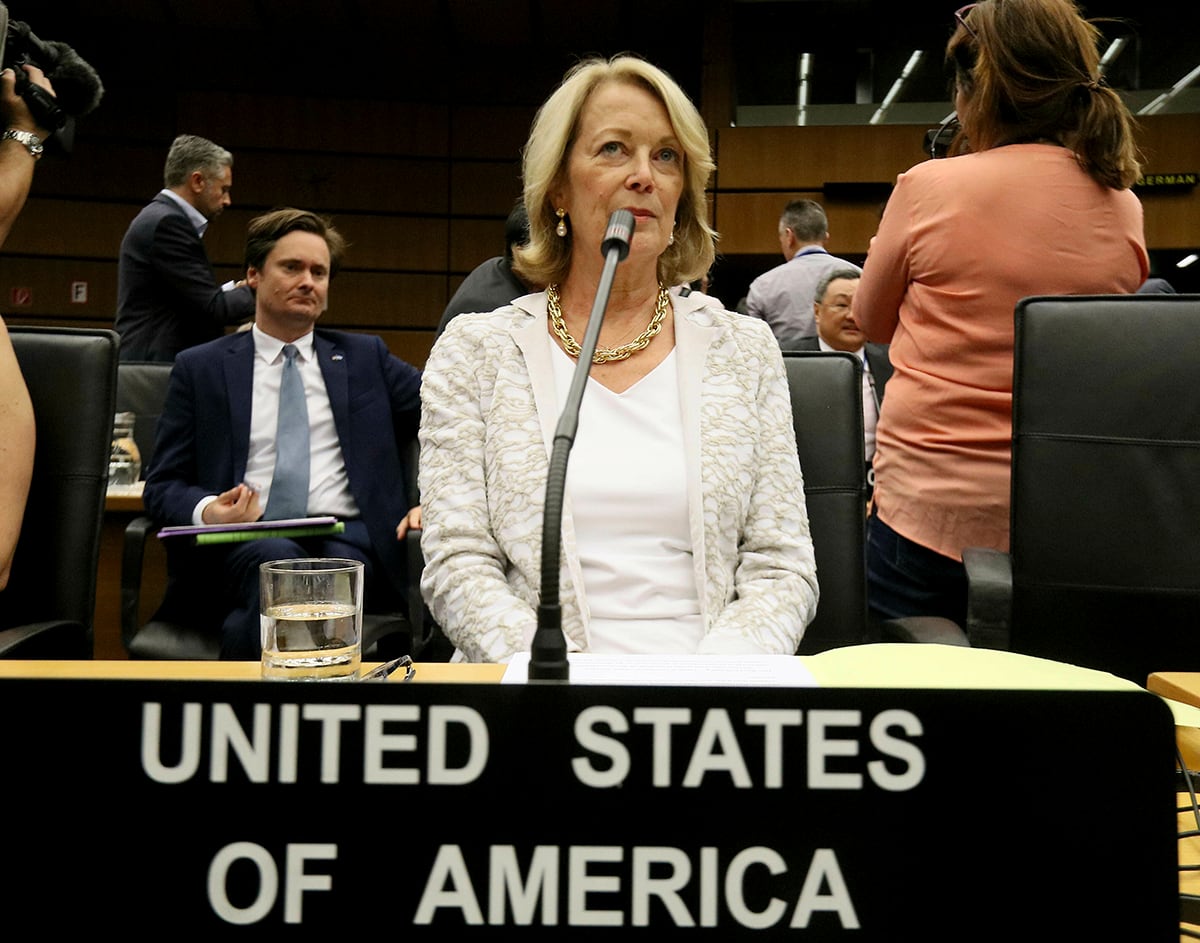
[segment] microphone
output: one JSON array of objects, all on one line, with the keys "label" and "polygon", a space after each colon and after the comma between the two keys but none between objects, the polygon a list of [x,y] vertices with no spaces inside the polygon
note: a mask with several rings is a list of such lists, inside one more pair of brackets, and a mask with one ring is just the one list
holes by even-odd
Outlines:
[{"label": "microphone", "polygon": [[102,83],[94,69],[67,44],[49,40],[44,46],[53,51],[53,67],[47,74],[55,90],[55,95],[66,114],[77,117],[88,114],[98,106],[104,91]]},{"label": "microphone", "polygon": [[18,66],[26,63],[40,67],[54,87],[54,99],[63,112],[72,117],[82,116],[97,108],[104,91],[100,78],[93,68],[66,43],[40,40],[25,22],[12,21],[8,29],[8,43],[17,54],[13,66],[19,77],[23,72]]},{"label": "microphone", "polygon": [[562,631],[560,598],[561,524],[569,452],[574,442],[582,398],[603,319],[611,292],[616,266],[627,257],[636,221],[629,210],[617,210],[610,217],[600,249],[605,262],[567,397],[555,431],[549,465],[544,505],[541,571],[541,588],[536,631],[532,642],[528,676],[530,681],[568,681],[569,675],[566,641]]},{"label": "microphone", "polygon": [[[45,143],[48,150],[70,155],[73,149],[75,118],[91,111],[98,105],[104,91],[98,73],[66,43],[40,40],[24,22],[12,21],[0,38],[0,53],[4,67],[12,67],[15,74],[15,88],[25,101],[36,123],[51,132]],[[22,67],[26,64],[40,67],[54,88],[54,94],[33,83]]]}]

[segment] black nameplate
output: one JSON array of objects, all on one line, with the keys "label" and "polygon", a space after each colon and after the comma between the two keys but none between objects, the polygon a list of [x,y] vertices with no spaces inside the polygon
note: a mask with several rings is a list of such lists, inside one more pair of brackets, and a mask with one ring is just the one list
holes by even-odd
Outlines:
[{"label": "black nameplate", "polygon": [[1145,174],[1135,182],[1134,189],[1139,191],[1152,190],[1190,190],[1196,187],[1200,174],[1193,172],[1186,173],[1163,173]]},{"label": "black nameplate", "polygon": [[1158,698],[1140,693],[395,684],[6,680],[0,683],[5,831],[0,887],[10,914],[97,930],[237,931],[283,939],[293,926],[409,940],[486,939],[758,939],[847,940],[1080,939],[1176,940],[1178,923],[1173,721]]}]

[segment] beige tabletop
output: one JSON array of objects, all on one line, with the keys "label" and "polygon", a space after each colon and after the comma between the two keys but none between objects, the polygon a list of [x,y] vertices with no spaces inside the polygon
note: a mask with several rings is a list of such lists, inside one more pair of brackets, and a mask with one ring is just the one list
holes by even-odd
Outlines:
[{"label": "beige tabletop", "polygon": [[[0,678],[10,677],[137,679],[184,680],[260,680],[261,665],[257,661],[53,660],[0,660]],[[501,680],[504,665],[472,664],[417,663],[413,682],[493,683]],[[403,674],[397,673],[388,678],[389,682],[402,683]],[[368,671],[380,663],[363,661],[363,672]]]}]

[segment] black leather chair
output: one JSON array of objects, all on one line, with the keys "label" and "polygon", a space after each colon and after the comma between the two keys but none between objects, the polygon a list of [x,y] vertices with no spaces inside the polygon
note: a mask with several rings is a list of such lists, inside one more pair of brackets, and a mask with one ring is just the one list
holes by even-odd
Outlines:
[{"label": "black leather chair", "polygon": [[[1009,553],[970,547],[964,553],[969,583],[969,621],[959,640],[975,646],[1000,648],[1104,670],[1143,685],[1151,671],[1200,671],[1200,382],[1200,295],[1116,295],[1024,298],[1015,309],[1011,541]],[[928,624],[912,619],[909,640],[929,641]]]},{"label": "black leather chair", "polygon": [[[131,521],[125,530],[121,574],[121,627],[123,644],[132,659],[215,660],[220,653],[220,627],[225,615],[202,576],[182,567],[172,567],[162,599],[143,601],[143,578],[147,540],[157,539],[158,523],[144,514]],[[409,532],[405,547],[409,575],[413,574],[402,606],[395,612],[363,614],[364,656],[383,659],[406,653],[419,654],[434,630],[418,589],[423,560],[419,544],[420,532]],[[153,437],[166,396],[171,364],[128,362],[120,364],[118,408],[136,413],[135,437],[143,455],[143,476],[154,454]],[[416,503],[416,461],[419,449],[415,440],[407,446],[412,480],[409,484],[410,506]],[[148,619],[142,620],[143,607],[153,612]],[[145,444],[138,434],[148,437]]]},{"label": "black leather chair", "polygon": [[791,395],[793,416],[820,588],[818,611],[800,643],[798,654],[813,654],[831,648],[869,641],[866,602],[865,565],[865,530],[866,492],[861,363],[852,355],[843,353],[786,351],[783,356]]},{"label": "black leather chair", "polygon": [[[211,626],[220,624],[221,614],[204,606],[212,594],[182,579],[181,584],[170,587],[163,599],[150,602],[157,607],[148,621],[142,622],[142,580],[147,540],[157,535],[158,524],[143,514],[127,524],[124,539],[122,567],[121,608],[122,639],[128,653],[134,658],[201,660],[216,659],[219,653],[219,634]],[[143,479],[153,459],[157,423],[165,400],[172,364],[168,362],[146,362],[126,361],[119,364],[116,409],[135,413],[134,438],[141,452]]]},{"label": "black leather chair", "polygon": [[111,444],[119,338],[112,330],[26,327],[15,326],[8,329],[33,404],[37,437],[32,481],[8,587],[0,595],[0,655],[10,658],[91,658],[99,549]]},{"label": "black leather chair", "polygon": [[116,412],[130,412],[135,413],[134,440],[140,452],[143,479],[153,456],[157,424],[165,398],[172,364],[167,362],[144,362],[126,361],[118,364]]}]

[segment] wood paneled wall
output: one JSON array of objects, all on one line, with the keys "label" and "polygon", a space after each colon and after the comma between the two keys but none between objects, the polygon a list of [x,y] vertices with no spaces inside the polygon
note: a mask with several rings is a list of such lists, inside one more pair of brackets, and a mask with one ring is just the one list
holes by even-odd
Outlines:
[{"label": "wood paneled wall", "polygon": [[[351,244],[342,271],[332,287],[327,325],[379,333],[399,356],[423,366],[442,310],[463,277],[479,262],[503,250],[503,221],[520,190],[519,154],[535,109],[509,106],[413,104],[189,92],[135,109],[113,109],[82,120],[73,155],[65,159],[45,158],[37,169],[33,192],[0,257],[0,311],[10,323],[111,326],[115,313],[118,246],[130,220],[161,186],[162,163],[170,140],[181,130],[210,137],[235,153],[233,206],[210,226],[206,243],[219,279],[240,276],[245,226],[250,217],[276,206],[295,205],[330,215]],[[780,209],[790,199],[807,196],[823,203],[830,217],[830,251],[850,256],[865,253],[889,187],[899,173],[921,160],[924,126],[723,128],[713,131],[718,170],[711,189],[711,208],[724,258],[777,256],[776,229]],[[1164,115],[1140,119],[1139,134],[1149,173],[1200,171],[1200,115]],[[1147,242],[1153,249],[1200,246],[1200,190],[1144,193]],[[72,293],[72,284],[87,283],[86,301]]]},{"label": "wood paneled wall", "polygon": [[[836,254],[864,254],[878,221],[886,191],[897,175],[925,158],[920,149],[926,126],[872,126],[727,128],[717,132],[718,164],[713,203],[715,224],[721,235],[720,249],[724,255],[779,254],[776,231],[781,208],[791,199],[810,198],[822,203],[830,220],[830,251]],[[1200,172],[1200,114],[1175,114],[1144,117],[1138,120],[1138,140],[1145,159],[1145,173]],[[1151,248],[1186,248],[1200,245],[1200,189],[1139,192],[1144,206],[1147,245]]]},{"label": "wood paneled wall", "polygon": [[[298,206],[328,215],[350,243],[342,270],[331,287],[326,325],[380,334],[398,356],[423,366],[444,306],[467,272],[504,248],[504,220],[520,192],[519,153],[533,115],[533,108],[428,105],[252,96],[226,93],[189,93],[152,111],[165,117],[148,123],[145,114],[110,113],[88,131],[85,118],[73,153],[67,158],[46,157],[39,165],[31,195],[0,256],[0,309],[8,323],[111,326],[115,315],[119,245],[129,222],[162,186],[162,167],[168,145],[178,132],[197,133],[216,141],[234,152],[232,206],[211,224],[204,241],[219,280],[242,275],[245,226],[254,215],[281,205]],[[72,291],[81,282],[87,285],[86,301]]]}]

